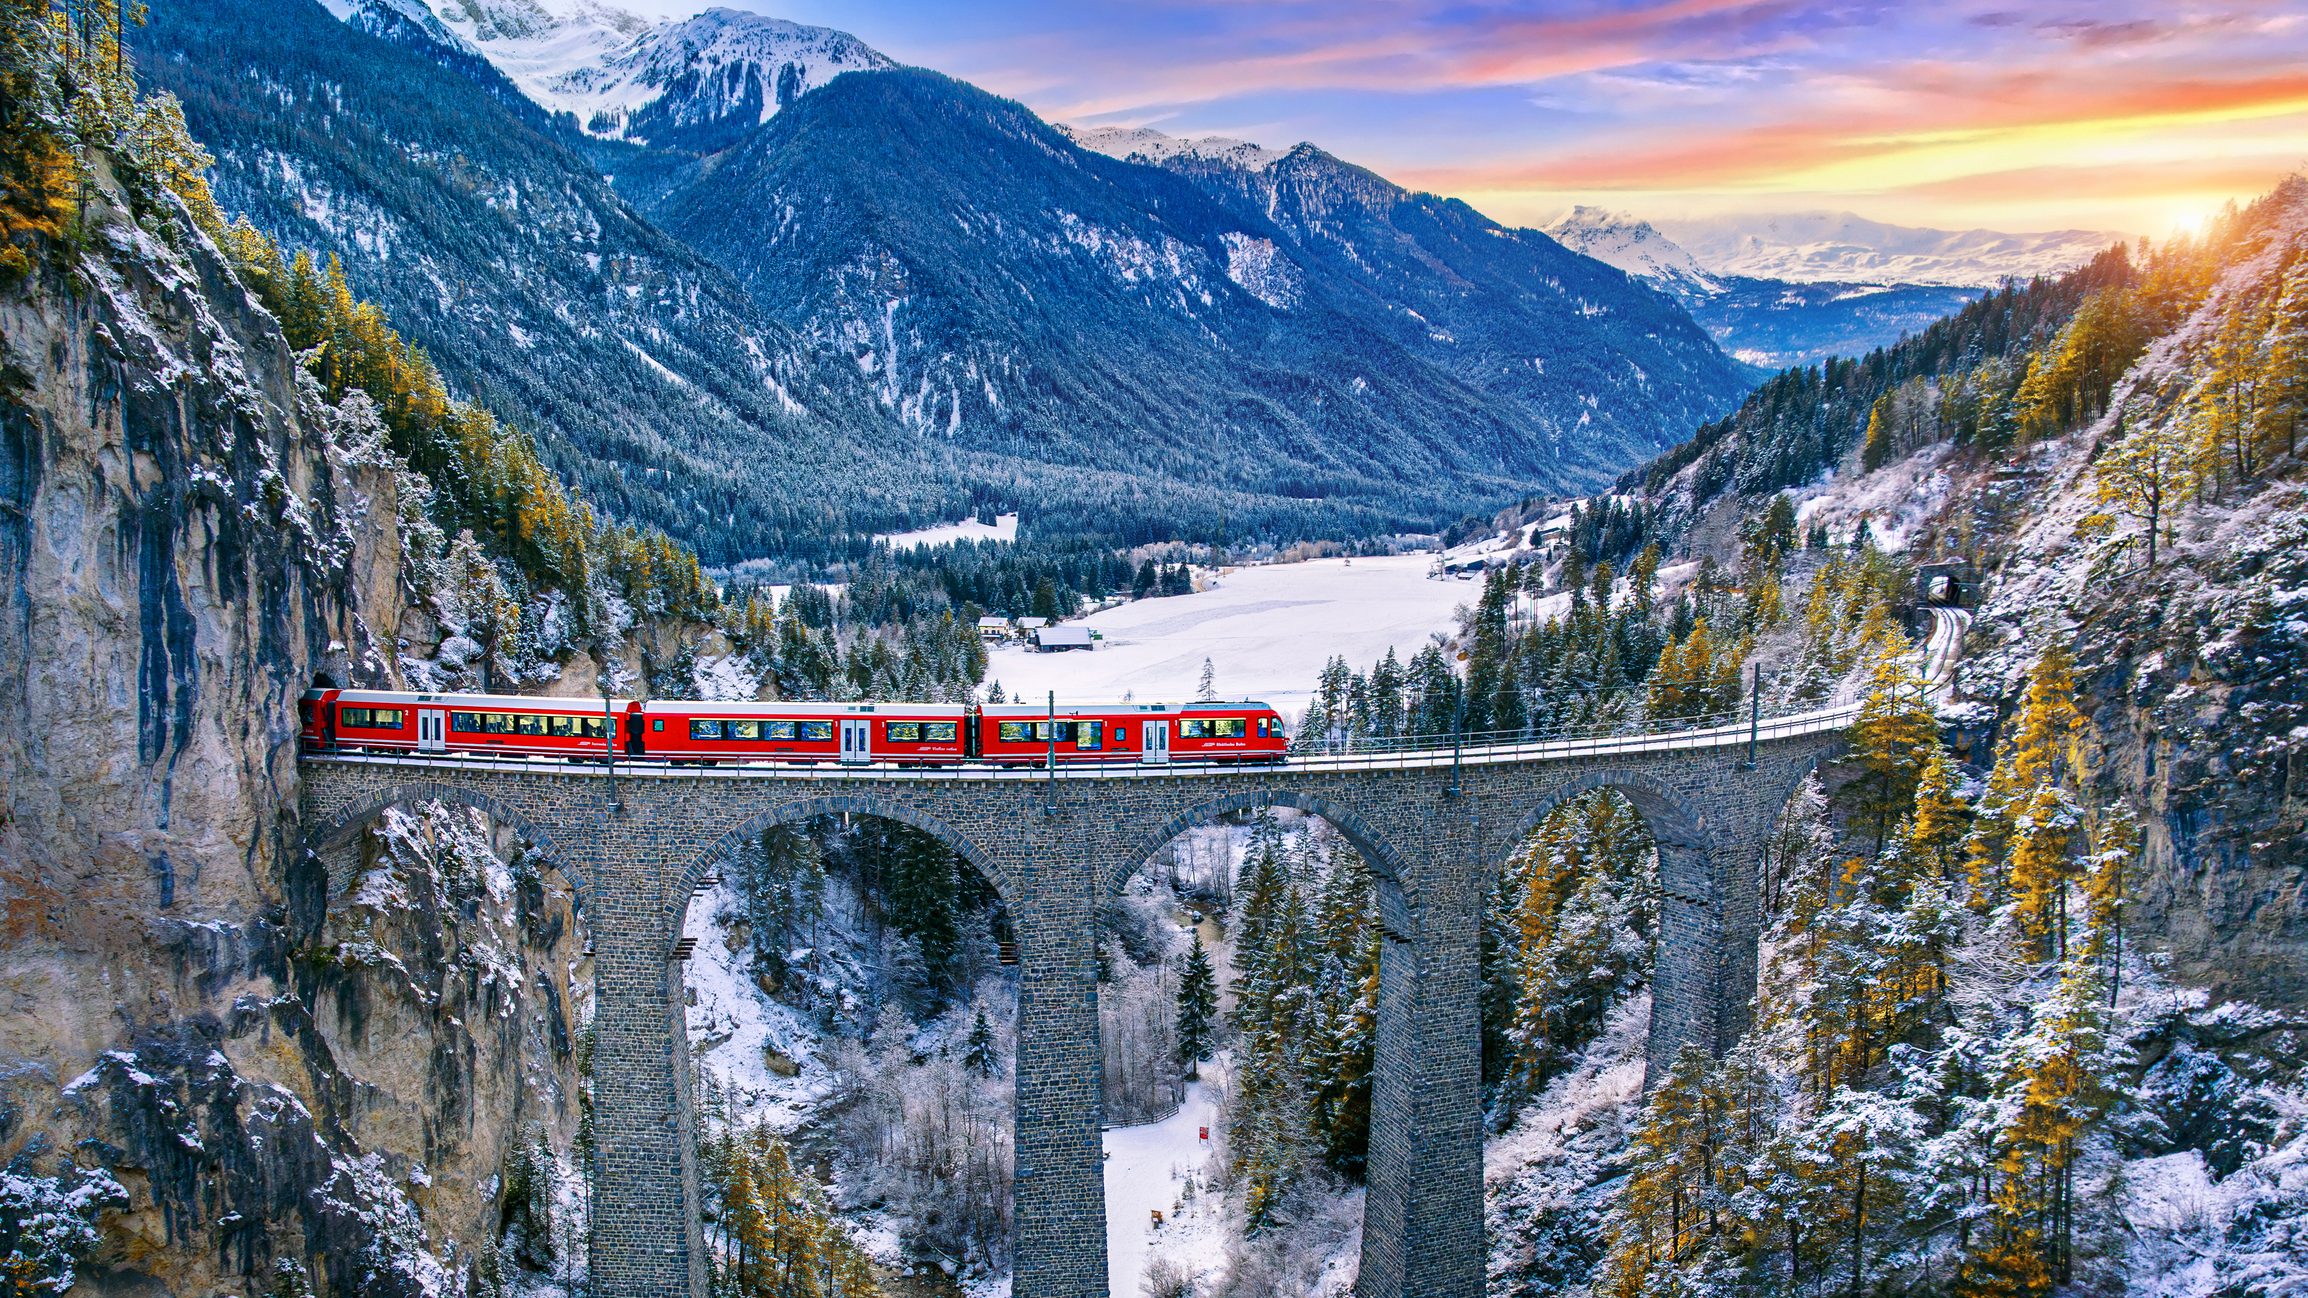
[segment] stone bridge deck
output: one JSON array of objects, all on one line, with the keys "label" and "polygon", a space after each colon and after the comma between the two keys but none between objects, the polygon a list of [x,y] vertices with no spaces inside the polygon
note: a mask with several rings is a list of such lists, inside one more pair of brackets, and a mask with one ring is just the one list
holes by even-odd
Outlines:
[{"label": "stone bridge deck", "polygon": [[[1050,772],[955,768],[616,767],[539,762],[330,756],[303,761],[302,809],[308,847],[328,866],[333,895],[357,875],[361,831],[388,807],[432,800],[482,809],[535,844],[576,886],[595,949],[596,1286],[611,1298],[704,1298],[705,1273],[677,942],[692,893],[750,836],[773,824],[838,812],[888,817],[934,834],[982,872],[1003,899],[1020,944],[1014,1291],[1021,1298],[1107,1293],[1093,909],[1175,835],[1228,812],[1283,805],[1322,816],[1353,841],[1377,874],[1384,942],[1360,1295],[1394,1298],[1476,1298],[1483,1290],[1478,929],[1490,877],[1523,836],[1561,802],[1591,788],[1615,788],[1634,803],[1658,843],[1662,901],[1649,1055],[1656,1064],[1690,1042],[1721,1050],[1737,1037],[1756,981],[1758,851],[1795,784],[1838,744],[1856,709],[1844,707],[1717,730],[1466,750],[1303,758],[1272,767],[1131,766]],[[1943,679],[1963,630],[1960,617],[1941,615],[1925,657],[1932,679]]]}]

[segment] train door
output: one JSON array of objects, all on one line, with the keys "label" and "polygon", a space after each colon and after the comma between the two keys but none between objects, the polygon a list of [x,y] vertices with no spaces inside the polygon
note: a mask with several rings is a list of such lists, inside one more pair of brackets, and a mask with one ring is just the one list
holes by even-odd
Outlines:
[{"label": "train door", "polygon": [[1170,736],[1170,723],[1164,718],[1150,718],[1141,725],[1143,742],[1141,757],[1142,763],[1165,763],[1169,761]]},{"label": "train door", "polygon": [[870,761],[870,719],[845,719],[841,721],[841,746],[840,761],[847,763],[864,763]]},{"label": "train door", "polygon": [[445,749],[445,711],[437,708],[419,708],[417,712],[418,742],[417,747],[419,752],[439,752]]}]

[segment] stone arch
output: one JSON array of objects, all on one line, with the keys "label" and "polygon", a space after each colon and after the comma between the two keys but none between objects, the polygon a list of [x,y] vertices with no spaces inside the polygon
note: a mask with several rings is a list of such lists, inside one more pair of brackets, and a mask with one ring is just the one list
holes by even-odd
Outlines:
[{"label": "stone arch", "polygon": [[324,823],[306,830],[297,857],[319,857],[348,845],[368,824],[393,806],[408,806],[430,801],[482,811],[500,823],[513,827],[517,834],[535,846],[555,868],[569,880],[589,912],[595,900],[590,880],[553,838],[551,834],[518,809],[488,794],[449,783],[411,782],[390,787],[350,805]]},{"label": "stone arch", "polygon": [[880,796],[841,796],[797,799],[756,814],[725,833],[689,858],[682,868],[670,908],[666,941],[668,952],[681,935],[689,902],[699,885],[716,863],[730,859],[748,839],[775,825],[829,814],[848,813],[896,821],[930,834],[955,851],[989,882],[1005,907],[1015,907],[1018,887],[1008,871],[977,843],[943,819],[908,802]]},{"label": "stone arch", "polygon": [[1138,839],[1129,849],[1104,866],[1098,882],[1100,896],[1114,896],[1133,873],[1165,845],[1184,832],[1228,813],[1274,807],[1287,807],[1321,817],[1349,839],[1377,875],[1381,924],[1390,937],[1410,941],[1415,931],[1402,881],[1411,874],[1399,851],[1360,816],[1317,794],[1281,789],[1265,789],[1214,797],[1178,812]]},{"label": "stone arch", "polygon": [[1681,791],[1643,771],[1606,768],[1583,772],[1550,791],[1520,821],[1498,850],[1503,858],[1547,817],[1575,796],[1598,789],[1609,789],[1626,797],[1642,817],[1655,840],[1709,851],[1714,845],[1714,834],[1704,815],[1689,808]]},{"label": "stone arch", "polygon": [[1717,1054],[1727,1047],[1727,999],[1745,1003],[1745,992],[1726,989],[1753,973],[1752,951],[1743,962],[1731,948],[1755,927],[1734,911],[1753,905],[1754,890],[1717,874],[1734,854],[1719,827],[1692,806],[1683,790],[1639,769],[1606,767],[1580,772],[1545,794],[1485,862],[1486,873],[1502,869],[1505,858],[1544,818],[1576,796],[1597,789],[1613,790],[1631,803],[1657,845],[1660,905],[1651,988],[1653,1005],[1647,1050],[1646,1088],[1658,1078],[1685,1044],[1698,1044]]},{"label": "stone arch", "polygon": [[1804,780],[1827,764],[1840,759],[1848,750],[1848,744],[1839,742],[1826,746],[1794,763],[1790,772],[1775,796],[1767,805],[1767,814],[1762,821],[1762,832],[1767,834],[1775,829],[1787,806]]}]

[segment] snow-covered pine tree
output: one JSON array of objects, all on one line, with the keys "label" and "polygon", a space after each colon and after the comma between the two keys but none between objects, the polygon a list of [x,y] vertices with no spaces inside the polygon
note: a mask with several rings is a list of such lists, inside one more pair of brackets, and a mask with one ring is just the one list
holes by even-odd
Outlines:
[{"label": "snow-covered pine tree", "polygon": [[1932,752],[1938,747],[1938,721],[1925,701],[1923,681],[1905,657],[1885,653],[1875,660],[1866,694],[1852,728],[1853,760],[1859,772],[1847,790],[1863,819],[1873,827],[1875,854],[1880,854],[1893,819],[1912,808],[1918,782]]},{"label": "snow-covered pine tree", "polygon": [[1185,960],[1179,984],[1177,1038],[1179,1058],[1191,1077],[1198,1062],[1209,1058],[1213,1049],[1217,1006],[1217,990],[1214,970],[1197,930]]},{"label": "snow-covered pine tree", "polygon": [[976,1010],[972,1028],[967,1040],[963,1063],[971,1071],[981,1076],[993,1076],[1000,1068],[994,1034],[982,1006]]}]

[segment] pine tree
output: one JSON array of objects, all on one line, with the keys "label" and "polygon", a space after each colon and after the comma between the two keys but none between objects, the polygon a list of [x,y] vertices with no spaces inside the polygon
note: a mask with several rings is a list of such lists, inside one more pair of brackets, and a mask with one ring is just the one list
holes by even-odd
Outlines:
[{"label": "pine tree", "polygon": [[1862,774],[1852,785],[1859,807],[1874,825],[1875,853],[1880,855],[1893,817],[1903,814],[1912,805],[1922,769],[1938,746],[1938,723],[1924,701],[1922,680],[1903,656],[1879,656],[1870,678],[1869,691],[1858,712],[1851,731],[1854,756]]},{"label": "pine tree", "polygon": [[2093,958],[2105,961],[2110,1005],[2114,1004],[2120,987],[2124,913],[2136,873],[2132,864],[2140,839],[2140,829],[2129,808],[2120,802],[2103,808],[2085,881]]},{"label": "pine tree", "polygon": [[2146,543],[2145,567],[2154,570],[2161,531],[2173,505],[2198,489],[2199,477],[2198,456],[2182,430],[2162,428],[2142,421],[2127,432],[2120,420],[2112,442],[2092,464],[2096,502],[2139,523]]},{"label": "pine tree", "polygon": [[2015,821],[2009,883],[2025,931],[2040,942],[2042,959],[2065,959],[2068,929],[2067,889],[2079,866],[2067,849],[2080,820],[2071,801],[2061,789],[2048,784],[2039,785]]},{"label": "pine tree", "polygon": [[993,1076],[1000,1070],[994,1034],[982,1006],[976,1012],[972,1028],[967,1038],[964,1065],[979,1076]]},{"label": "pine tree", "polygon": [[1891,453],[1891,421],[1887,416],[1891,398],[1888,393],[1876,402],[1871,412],[1864,440],[1861,463],[1863,472],[1873,472],[1887,462]]},{"label": "pine tree", "polygon": [[2002,901],[2007,884],[2005,858],[2017,820],[2042,787],[2058,783],[2080,763],[2084,719],[2075,707],[2071,660],[2064,645],[2052,637],[2040,651],[2027,688],[1992,769],[1966,851],[1972,908],[1984,914]]},{"label": "pine tree", "polygon": [[1215,701],[1219,698],[1215,685],[1213,661],[1207,656],[1203,662],[1197,689],[1196,699],[1200,701]]},{"label": "pine tree", "polygon": [[1180,1060],[1192,1076],[1196,1062],[1209,1058],[1212,1050],[1217,1004],[1217,991],[1214,971],[1200,937],[1196,931],[1181,977],[1178,996],[1177,1048]]},{"label": "pine tree", "polygon": [[1919,777],[1915,794],[1911,839],[1918,849],[1928,854],[1940,878],[1952,879],[1953,854],[1968,832],[1968,808],[1956,792],[1959,771],[1951,753],[1935,741]]}]

